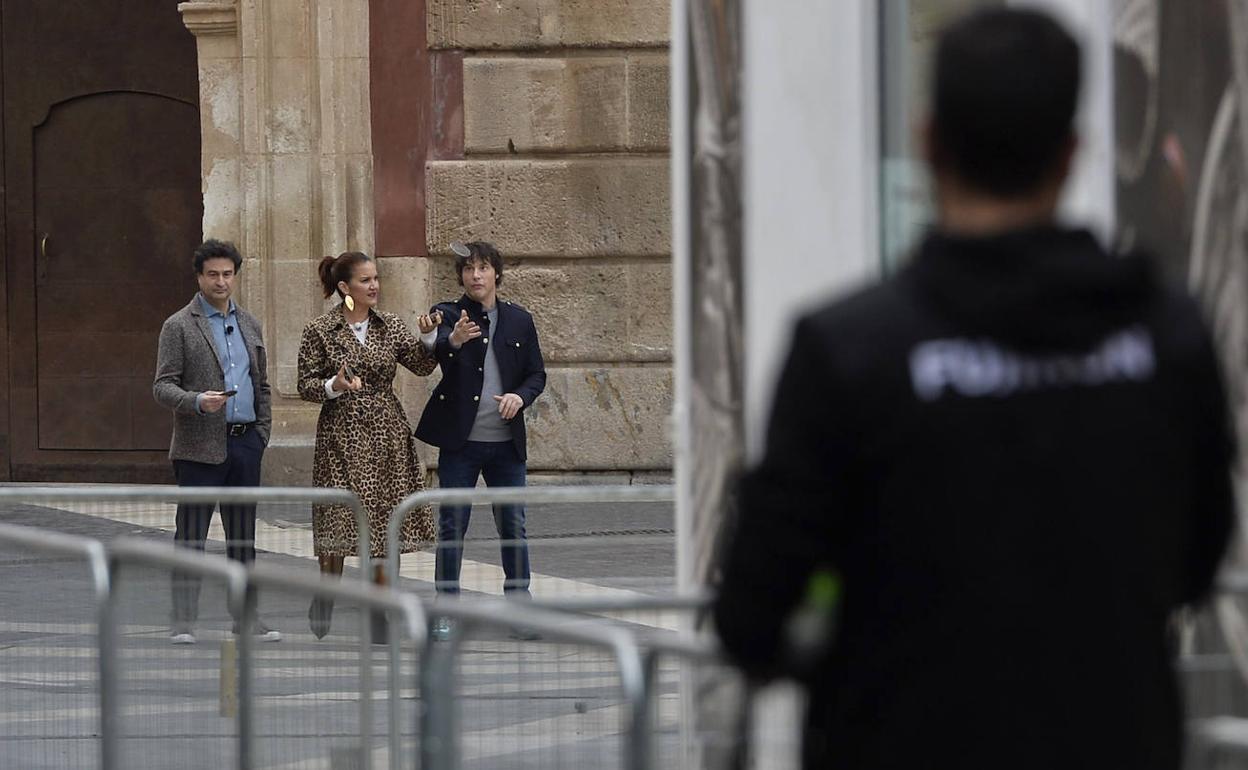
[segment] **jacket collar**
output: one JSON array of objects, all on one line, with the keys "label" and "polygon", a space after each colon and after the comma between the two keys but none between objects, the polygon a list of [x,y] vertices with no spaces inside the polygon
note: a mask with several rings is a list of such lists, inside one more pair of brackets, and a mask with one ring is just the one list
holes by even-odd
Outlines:
[{"label": "jacket collar", "polygon": [[[467,309],[473,314],[484,315],[486,312],[483,306],[478,302],[474,300],[465,293],[461,297],[456,304]],[[501,313],[501,308],[508,304],[496,295],[495,305],[495,309]]]},{"label": "jacket collar", "polygon": [[209,346],[214,351],[213,362],[219,371],[222,371],[220,360],[221,352],[217,347],[207,315],[205,314],[200,294],[196,293],[187,307],[196,327],[200,332]]},{"label": "jacket collar", "polygon": [[[190,313],[196,326],[215,353],[214,362],[221,371],[220,361],[221,351],[217,349],[214,335],[207,316],[204,312],[200,293],[196,292],[185,309]],[[250,323],[247,316],[235,302],[231,299],[230,309],[236,312],[238,331],[247,351],[249,359],[253,368],[257,366]]]},{"label": "jacket collar", "polygon": [[[211,306],[201,292],[197,292],[191,301],[190,306],[192,315],[207,317],[215,313],[219,313],[216,308]],[[237,311],[238,307],[234,300],[230,297],[226,316]]]}]

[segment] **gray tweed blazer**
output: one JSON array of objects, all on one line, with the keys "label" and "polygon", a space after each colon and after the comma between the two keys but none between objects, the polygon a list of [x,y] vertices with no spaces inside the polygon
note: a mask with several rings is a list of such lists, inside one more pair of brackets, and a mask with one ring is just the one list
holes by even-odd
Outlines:
[{"label": "gray tweed blazer", "polygon": [[[196,294],[187,306],[170,316],[164,323],[160,334],[153,394],[157,402],[175,412],[175,422],[169,454],[170,460],[187,460],[217,465],[227,458],[225,410],[201,415],[195,406],[198,393],[210,390],[224,390],[224,377],[207,318]],[[267,447],[271,430],[271,397],[267,374],[267,357],[260,324],[256,318],[236,305],[239,328],[250,357],[250,372],[255,395],[256,429]]]}]

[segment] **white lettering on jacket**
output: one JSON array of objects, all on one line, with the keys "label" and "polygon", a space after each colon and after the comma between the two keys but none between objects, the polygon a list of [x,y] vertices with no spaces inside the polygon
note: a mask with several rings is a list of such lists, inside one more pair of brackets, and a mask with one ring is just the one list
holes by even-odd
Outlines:
[{"label": "white lettering on jacket", "polygon": [[989,340],[958,338],[930,340],[915,346],[909,354],[910,375],[916,396],[923,401],[936,401],[947,391],[966,397],[1005,397],[1016,393],[1071,386],[1093,386],[1116,382],[1142,382],[1153,378],[1156,366],[1153,338],[1144,326],[1132,326],[1107,337],[1097,347],[1083,354],[1026,355],[1003,347]]}]

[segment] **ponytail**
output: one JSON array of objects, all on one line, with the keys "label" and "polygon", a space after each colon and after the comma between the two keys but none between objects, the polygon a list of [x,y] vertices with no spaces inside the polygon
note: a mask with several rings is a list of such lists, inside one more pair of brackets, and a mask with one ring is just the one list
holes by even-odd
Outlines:
[{"label": "ponytail", "polygon": [[356,265],[372,261],[372,258],[360,252],[344,252],[337,257],[327,256],[322,259],[318,265],[317,271],[323,288],[324,297],[328,298],[336,293],[341,294],[337,287],[339,282],[349,282],[354,272]]}]

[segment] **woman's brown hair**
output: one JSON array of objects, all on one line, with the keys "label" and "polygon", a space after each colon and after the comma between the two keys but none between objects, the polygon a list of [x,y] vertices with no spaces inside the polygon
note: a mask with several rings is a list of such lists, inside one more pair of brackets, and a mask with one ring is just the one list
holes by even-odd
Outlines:
[{"label": "woman's brown hair", "polygon": [[336,292],[341,296],[338,287],[338,282],[349,282],[354,273],[356,266],[363,263],[373,261],[372,258],[360,252],[344,252],[337,257],[327,256],[322,259],[318,266],[318,272],[322,285],[324,295],[327,299]]}]

